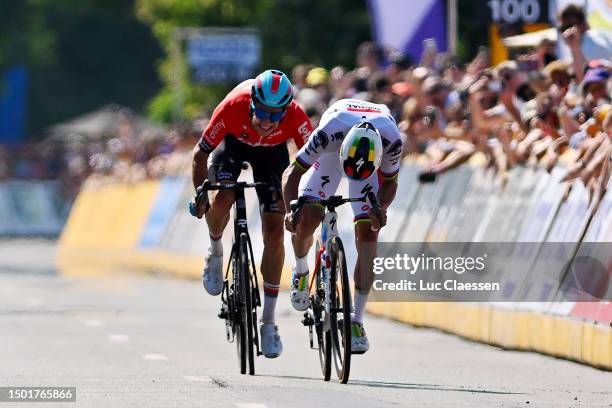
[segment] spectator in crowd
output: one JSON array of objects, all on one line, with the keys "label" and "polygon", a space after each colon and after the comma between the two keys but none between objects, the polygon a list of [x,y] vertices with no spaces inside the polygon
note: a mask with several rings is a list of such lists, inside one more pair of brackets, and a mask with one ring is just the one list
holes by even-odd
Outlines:
[{"label": "spectator in crowd", "polygon": [[307,76],[309,72],[314,66],[311,64],[298,64],[292,69],[291,74],[291,80],[294,87],[294,94],[296,94],[302,89],[307,87]]},{"label": "spectator in crowd", "polygon": [[362,73],[362,77],[371,75],[380,70],[384,56],[383,51],[376,43],[370,42],[364,42],[357,48],[357,66],[356,70]]},{"label": "spectator in crowd", "polygon": [[571,53],[573,62],[574,71],[578,82],[582,81],[585,67],[589,61],[597,59],[605,59],[610,60],[612,57],[612,31],[608,30],[594,29],[590,29],[583,8],[574,4],[569,4],[559,13],[558,20],[559,21],[558,30]]},{"label": "spectator in crowd", "polygon": [[[424,41],[420,63],[415,67],[408,56],[394,50],[385,51],[373,42],[362,43],[356,51],[356,67],[352,71],[339,65],[328,70],[309,64],[297,64],[292,71],[296,99],[316,126],[323,111],[332,103],[342,98],[356,98],[388,105],[404,135],[404,155],[419,156],[424,165],[424,180],[433,178],[466,162],[475,155],[481,155],[503,181],[514,166],[539,164],[548,171],[564,157],[568,169],[563,181],[581,180],[597,199],[604,191],[609,175],[612,132],[611,86],[612,44],[607,33],[589,28],[581,8],[570,4],[559,13],[560,42],[568,44],[572,60],[558,60],[554,42],[545,40],[531,49],[522,50],[516,58],[491,66],[488,49],[483,46],[471,61],[463,61],[456,56],[438,52],[434,41]],[[137,126],[132,114],[126,112],[120,119],[117,133],[102,140],[88,141],[76,135],[67,137],[62,143],[29,144],[16,149],[0,146],[0,178],[59,178],[74,194],[85,180],[97,183],[122,181],[129,183],[143,179],[189,174],[191,148],[207,124],[211,114],[204,112],[190,124],[183,123],[170,129],[164,137],[149,135]]]}]

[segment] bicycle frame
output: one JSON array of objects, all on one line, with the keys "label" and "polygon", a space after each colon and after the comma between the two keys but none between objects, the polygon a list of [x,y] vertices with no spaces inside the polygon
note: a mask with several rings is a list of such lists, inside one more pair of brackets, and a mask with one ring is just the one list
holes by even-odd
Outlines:
[{"label": "bicycle frame", "polygon": [[[238,244],[242,233],[246,235],[248,244],[249,252],[248,256],[250,261],[252,273],[250,273],[250,277],[255,295],[253,299],[254,302],[253,307],[260,307],[261,305],[256,267],[254,259],[253,250],[247,225],[246,202],[244,193],[244,189],[235,189],[235,201],[233,207],[234,231],[231,253],[225,275],[225,280],[228,281],[229,271],[231,266],[237,267],[237,262],[231,262],[237,255],[238,251]],[[257,356],[262,355],[259,340],[259,335],[257,330],[253,330],[254,339],[256,347],[256,352]],[[236,283],[239,278],[237,270],[233,270],[233,281],[236,288]],[[222,302],[228,303],[227,294],[223,292]],[[237,310],[231,310],[233,314]]]}]

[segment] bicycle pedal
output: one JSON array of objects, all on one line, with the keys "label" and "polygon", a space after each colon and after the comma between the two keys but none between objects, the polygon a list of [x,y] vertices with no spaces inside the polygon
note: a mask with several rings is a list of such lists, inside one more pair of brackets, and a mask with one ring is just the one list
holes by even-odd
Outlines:
[{"label": "bicycle pedal", "polygon": [[218,316],[218,318],[223,319],[227,319],[228,316],[227,309],[223,308],[219,311]]}]

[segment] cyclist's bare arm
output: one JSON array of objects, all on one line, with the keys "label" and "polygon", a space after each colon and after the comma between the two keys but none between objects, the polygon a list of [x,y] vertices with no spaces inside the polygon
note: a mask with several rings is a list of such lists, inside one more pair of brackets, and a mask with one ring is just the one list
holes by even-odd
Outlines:
[{"label": "cyclist's bare arm", "polygon": [[378,201],[379,213],[377,216],[376,210],[372,207],[368,213],[372,223],[372,230],[377,231],[385,225],[387,224],[387,209],[393,201],[395,197],[397,188],[397,177],[392,179],[384,179],[380,187],[378,194]]},{"label": "cyclist's bare arm", "polygon": [[306,172],[300,165],[295,162],[292,162],[283,173],[282,180],[282,191],[285,207],[286,213],[291,213],[290,205],[290,201],[298,199],[298,193],[299,183],[302,176]]},{"label": "cyclist's bare arm", "polygon": [[381,209],[386,210],[390,206],[394,199],[396,194],[397,188],[397,177],[391,179],[384,179],[380,187],[378,197],[379,201],[379,205]]},{"label": "cyclist's bare arm", "polygon": [[201,185],[208,177],[207,161],[209,154],[205,152],[201,149],[199,145],[196,145],[193,150],[192,173],[192,178],[194,189]]}]

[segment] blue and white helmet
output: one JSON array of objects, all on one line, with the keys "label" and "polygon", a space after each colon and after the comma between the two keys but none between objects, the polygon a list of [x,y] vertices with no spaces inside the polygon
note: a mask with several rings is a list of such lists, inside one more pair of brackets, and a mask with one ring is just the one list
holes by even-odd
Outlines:
[{"label": "blue and white helmet", "polygon": [[251,90],[251,96],[253,100],[266,106],[274,108],[283,108],[289,104],[293,98],[293,88],[291,83],[287,76],[281,71],[272,69],[265,71],[256,77]]}]

